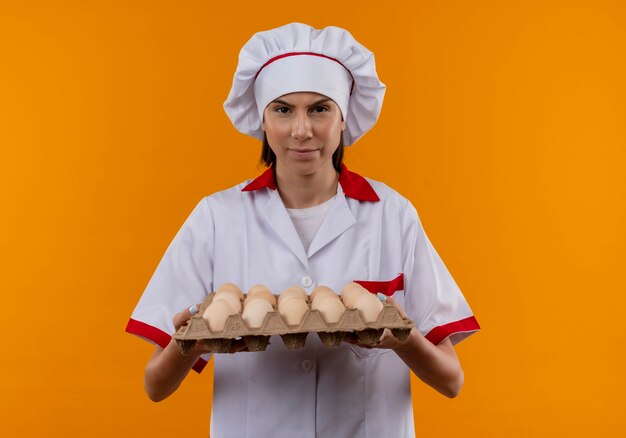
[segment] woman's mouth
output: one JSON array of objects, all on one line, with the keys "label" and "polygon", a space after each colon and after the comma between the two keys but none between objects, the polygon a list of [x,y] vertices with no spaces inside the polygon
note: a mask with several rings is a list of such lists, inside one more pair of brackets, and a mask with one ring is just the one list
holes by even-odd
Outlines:
[{"label": "woman's mouth", "polygon": [[298,149],[300,148],[292,148],[288,150],[297,158],[307,158],[311,156],[316,152],[318,151],[318,149],[306,148]]}]

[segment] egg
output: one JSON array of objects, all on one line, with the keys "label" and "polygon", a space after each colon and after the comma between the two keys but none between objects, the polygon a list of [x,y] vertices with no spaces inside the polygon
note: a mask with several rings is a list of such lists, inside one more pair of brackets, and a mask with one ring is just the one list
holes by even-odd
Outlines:
[{"label": "egg", "polygon": [[211,303],[221,300],[228,302],[231,306],[237,313],[241,311],[242,307],[241,301],[235,293],[229,290],[221,290],[216,293]]},{"label": "egg", "polygon": [[285,303],[295,300],[303,302],[308,306],[308,304],[307,300],[303,299],[299,296],[290,296],[292,297],[287,297],[278,303],[278,309],[280,310],[281,307],[285,305]]},{"label": "egg", "polygon": [[312,309],[320,310],[319,311],[326,322],[333,324],[338,322],[341,318],[345,312],[345,307],[339,298],[335,298],[331,296],[324,296],[318,295],[312,305]]},{"label": "egg", "polygon": [[268,290],[267,289],[263,290],[260,290],[255,293],[252,296],[249,292],[244,302],[244,308],[245,308],[247,301],[248,303],[251,299],[255,299],[257,298],[262,299],[266,301],[271,305],[276,305],[276,300],[275,296]]},{"label": "egg", "polygon": [[334,295],[337,295],[332,289],[326,286],[317,286],[312,292],[310,297],[311,301],[315,299],[318,294],[323,293],[321,294],[326,294],[330,293]]},{"label": "egg", "polygon": [[272,312],[274,310],[272,306],[269,302],[264,299],[259,298],[250,300],[244,307],[242,317],[245,322],[249,328],[260,328],[262,325],[268,312]]},{"label": "egg", "polygon": [[320,286],[313,291],[311,295],[311,302],[315,302],[315,300],[325,297],[333,297],[337,299],[340,299],[339,295],[337,295],[334,291],[329,288],[324,286]]},{"label": "egg", "polygon": [[238,298],[243,299],[243,293],[240,288],[236,285],[232,283],[225,283],[220,286],[216,291],[216,292],[225,291],[230,291],[234,293]]},{"label": "egg", "polygon": [[350,283],[342,288],[341,296],[343,301],[346,307],[352,308],[354,307],[354,303],[357,297],[363,294],[371,295],[369,291],[362,286],[356,283]]},{"label": "egg", "polygon": [[306,291],[302,288],[298,286],[291,286],[286,289],[279,295],[278,300],[278,304],[280,307],[281,302],[288,298],[295,297],[300,298],[306,301],[308,297]]},{"label": "egg", "polygon": [[207,308],[203,314],[203,318],[208,324],[210,329],[215,332],[220,332],[224,330],[226,320],[231,315],[238,313],[230,305],[227,301],[219,300],[217,302],[213,301]]},{"label": "egg", "polygon": [[366,323],[375,322],[378,320],[378,317],[383,308],[383,303],[374,295],[370,293],[364,294],[358,296],[354,302],[354,306],[352,307],[359,309]]},{"label": "egg", "polygon": [[279,312],[288,325],[299,325],[302,321],[305,314],[309,309],[309,308],[305,300],[297,297],[293,297],[283,300],[279,305]]},{"label": "egg", "polygon": [[249,289],[249,290],[247,294],[249,296],[254,295],[259,292],[264,290],[269,292],[271,293],[268,287],[264,285],[260,284],[258,284],[253,286]]},{"label": "egg", "polygon": [[341,302],[340,298],[338,296],[326,295],[318,295],[313,301],[311,305],[311,308],[315,310],[319,310],[319,307],[323,301],[329,300],[333,300]]}]

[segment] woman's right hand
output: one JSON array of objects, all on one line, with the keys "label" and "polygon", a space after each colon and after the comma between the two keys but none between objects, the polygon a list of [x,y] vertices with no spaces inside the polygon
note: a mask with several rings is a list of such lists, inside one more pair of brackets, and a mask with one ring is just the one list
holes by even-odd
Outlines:
[{"label": "woman's right hand", "polygon": [[[201,355],[211,352],[203,340],[197,341],[193,348],[187,354],[183,354],[177,342],[172,338],[167,346],[163,350],[158,346],[146,365],[144,380],[144,385],[149,398],[154,401],[163,400],[173,393],[180,385],[194,364]],[[176,330],[186,324],[192,316],[190,307],[174,315],[173,322]],[[242,340],[233,340],[229,353],[234,353],[247,350]],[[196,309],[200,306],[196,305]]]},{"label": "woman's right hand", "polygon": [[[174,315],[173,321],[176,332],[181,327],[187,324],[187,323],[192,316],[191,308],[195,307],[196,311],[200,308],[200,303],[195,306],[192,306]],[[208,346],[203,340],[198,340],[190,352],[185,355],[191,356],[194,355],[197,357],[203,354],[211,353]],[[239,352],[248,351],[242,339],[233,339],[228,353],[231,354]]]}]

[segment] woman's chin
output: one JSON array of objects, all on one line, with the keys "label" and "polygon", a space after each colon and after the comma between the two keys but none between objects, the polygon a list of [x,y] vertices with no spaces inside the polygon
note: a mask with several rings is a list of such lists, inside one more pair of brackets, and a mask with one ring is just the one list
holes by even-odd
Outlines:
[{"label": "woman's chin", "polygon": [[293,160],[286,164],[284,167],[287,172],[295,176],[312,176],[322,171],[327,171],[326,166],[329,166],[329,171],[333,164],[329,160],[328,164],[324,162],[320,162],[319,160]]}]

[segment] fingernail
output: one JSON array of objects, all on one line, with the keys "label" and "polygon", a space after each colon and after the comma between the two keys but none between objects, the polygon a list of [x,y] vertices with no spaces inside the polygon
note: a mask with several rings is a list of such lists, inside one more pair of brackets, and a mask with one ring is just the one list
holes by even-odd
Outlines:
[{"label": "fingernail", "polygon": [[377,293],[377,295],[378,299],[382,302],[385,302],[387,297],[383,294],[381,293]]},{"label": "fingernail", "polygon": [[192,305],[189,309],[189,311],[192,316],[198,313],[198,309],[196,305]]}]

